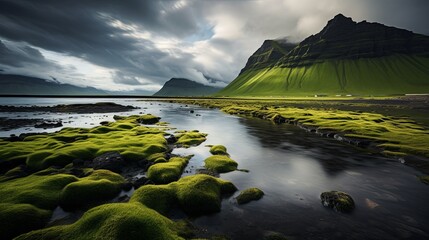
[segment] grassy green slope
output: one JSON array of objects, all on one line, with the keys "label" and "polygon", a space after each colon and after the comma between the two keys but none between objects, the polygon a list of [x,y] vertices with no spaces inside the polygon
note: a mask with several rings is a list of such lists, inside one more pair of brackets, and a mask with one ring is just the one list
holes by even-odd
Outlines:
[{"label": "grassy green slope", "polygon": [[292,68],[286,68],[276,67],[260,69],[250,69],[242,73],[231,83],[216,95],[221,96],[301,96],[319,94],[326,94],[331,95],[338,94],[369,95],[382,95],[412,93],[429,93],[429,58],[405,55],[393,55],[393,56],[377,58],[366,58],[351,60],[338,60],[334,59],[328,60],[308,66],[304,66]]}]

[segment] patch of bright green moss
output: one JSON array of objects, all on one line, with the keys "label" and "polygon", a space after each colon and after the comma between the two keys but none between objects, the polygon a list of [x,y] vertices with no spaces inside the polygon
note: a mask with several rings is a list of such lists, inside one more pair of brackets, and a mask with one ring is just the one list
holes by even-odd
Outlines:
[{"label": "patch of bright green moss", "polygon": [[108,170],[96,170],[86,177],[82,178],[75,182],[68,184],[62,191],[60,197],[60,205],[64,208],[71,209],[89,206],[111,199],[118,195],[125,180],[121,175],[112,172]]},{"label": "patch of bright green moss", "polygon": [[23,233],[29,232],[29,231],[42,228],[46,225],[52,215],[52,211],[40,209],[30,204],[22,204],[0,203],[0,239],[11,239]]},{"label": "patch of bright green moss", "polygon": [[223,173],[224,173],[237,170],[238,163],[233,160],[227,156],[225,155],[214,155],[209,157],[204,160],[205,164],[205,168],[211,170],[215,170],[216,172]]},{"label": "patch of bright green moss", "polygon": [[178,139],[176,143],[184,147],[196,146],[200,144],[206,140],[206,138],[207,134],[198,132],[198,131],[185,131],[176,135],[175,137]]},{"label": "patch of bright green moss", "polygon": [[16,240],[31,240],[35,239],[54,240],[85,239],[101,239],[106,240],[129,239],[173,240],[184,239],[178,235],[178,231],[174,222],[154,211],[138,203],[114,203],[112,204],[106,204],[92,209],[86,212],[81,219],[70,225],[57,226],[35,231],[19,236]]},{"label": "patch of bright green moss", "polygon": [[191,176],[183,177],[179,181],[171,183],[167,185],[162,185],[158,186],[154,185],[146,185],[135,191],[130,201],[131,202],[139,202],[161,213],[165,213],[175,205],[177,205],[190,215],[198,215],[211,213],[220,211],[222,194],[232,193],[236,191],[236,187],[231,182],[201,174]]},{"label": "patch of bright green moss", "polygon": [[16,204],[23,203],[31,204],[42,209],[53,209],[58,206],[60,193],[64,187],[71,183],[78,181],[78,178],[74,176],[66,174],[46,175],[37,175],[37,173],[32,175],[3,182],[0,183],[0,203],[12,203]]},{"label": "patch of bright green moss", "polygon": [[257,188],[248,188],[250,189],[243,190],[236,198],[238,204],[244,204],[249,202],[252,201],[261,199],[263,197],[264,193],[263,191]]},{"label": "patch of bright green moss", "polygon": [[215,145],[211,147],[210,150],[209,150],[211,154],[216,155],[228,155],[226,147],[222,145]]},{"label": "patch of bright green moss", "polygon": [[[11,142],[0,140],[0,161],[10,161],[18,163],[11,166],[20,164],[24,158],[27,166],[33,170],[40,170],[52,166],[64,166],[70,163],[75,159],[91,160],[96,157],[104,153],[116,151],[123,155],[126,161],[138,161],[144,159],[151,159],[156,160],[153,155],[157,156],[167,151],[167,143],[164,137],[164,132],[156,128],[150,128],[140,125],[141,118],[146,118],[147,115],[140,116],[137,115],[128,117],[117,117],[117,121],[89,129],[79,128],[65,128],[56,133],[28,136],[21,142]],[[150,118],[155,118],[151,114]]]},{"label": "patch of bright green moss", "polygon": [[171,157],[168,162],[163,162],[155,164],[149,167],[147,174],[148,178],[152,180],[152,181],[156,183],[163,184],[169,183],[178,180],[189,161],[189,157]]}]

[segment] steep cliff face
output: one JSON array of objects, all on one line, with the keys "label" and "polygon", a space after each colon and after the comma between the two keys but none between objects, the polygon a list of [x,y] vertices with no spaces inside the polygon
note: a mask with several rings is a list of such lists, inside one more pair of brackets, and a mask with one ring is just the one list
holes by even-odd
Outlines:
[{"label": "steep cliff face", "polygon": [[172,78],[164,84],[164,85],[159,91],[154,94],[154,96],[207,96],[212,94],[220,90],[222,88],[213,87],[204,85],[187,79],[181,78]]},{"label": "steep cliff face", "polygon": [[357,23],[351,19],[339,14],[329,21],[327,25],[318,33],[307,38],[296,45],[283,43],[273,40],[268,40],[249,58],[248,62],[236,79],[217,95],[234,96],[239,95],[254,96],[273,96],[296,95],[331,94],[380,95],[411,93],[429,93],[429,37],[405,30],[374,23],[363,22]]}]

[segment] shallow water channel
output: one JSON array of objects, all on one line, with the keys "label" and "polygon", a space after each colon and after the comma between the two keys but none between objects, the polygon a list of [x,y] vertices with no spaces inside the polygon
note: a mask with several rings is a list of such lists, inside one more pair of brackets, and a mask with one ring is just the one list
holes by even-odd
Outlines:
[{"label": "shallow water channel", "polygon": [[[159,116],[177,130],[198,130],[208,134],[207,141],[199,146],[186,149],[175,149],[172,153],[185,155],[195,154],[183,175],[193,174],[196,168],[203,166],[203,160],[210,155],[207,144],[221,144],[226,146],[232,158],[239,163],[239,168],[250,172],[237,171],[220,175],[220,177],[231,181],[241,190],[251,187],[258,187],[264,191],[265,195],[261,200],[238,206],[233,199],[238,193],[223,199],[221,212],[192,219],[193,224],[198,227],[200,236],[225,235],[235,239],[261,239],[269,232],[279,232],[293,239],[429,239],[429,187],[416,179],[421,173],[394,160],[371,154],[332,139],[323,138],[288,124],[275,125],[268,121],[231,116],[218,110],[156,101],[138,101],[134,99],[92,99],[88,98],[74,99],[39,98],[0,98],[0,105],[8,104],[19,105],[49,105],[108,101],[126,105],[134,105],[142,108],[127,113],[90,114],[16,113],[0,113],[0,117],[62,119],[64,126],[81,127],[92,127],[98,125],[100,121],[108,120],[112,121],[115,114],[126,115],[140,113],[149,113]],[[356,208],[352,213],[346,214],[338,213],[322,206],[319,196],[322,191],[339,190],[349,193],[355,201]],[[23,132],[40,131],[33,128],[22,128],[14,130],[0,132],[0,137]],[[180,214],[174,213],[171,217],[180,217]]]}]

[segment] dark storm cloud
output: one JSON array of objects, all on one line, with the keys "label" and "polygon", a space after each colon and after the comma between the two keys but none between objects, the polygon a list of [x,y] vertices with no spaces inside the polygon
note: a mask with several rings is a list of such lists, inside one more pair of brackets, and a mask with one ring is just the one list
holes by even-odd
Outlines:
[{"label": "dark storm cloud", "polygon": [[[57,0],[1,0],[0,5],[0,39],[4,39],[11,43],[21,43],[20,48],[9,49],[2,42],[0,46],[2,68],[7,70],[6,66],[33,70],[43,72],[43,67],[57,68],[65,74],[74,69],[72,65],[61,69],[57,65],[42,56],[44,50],[78,58],[112,71],[110,82],[134,86],[153,83],[160,85],[172,77],[186,77],[203,81],[203,74],[226,81],[231,81],[245,64],[248,57],[267,39],[290,36],[290,39],[298,40],[318,32],[330,18],[340,12],[358,21],[367,20],[408,29],[417,32],[427,34],[429,0],[299,0],[227,0],[223,1],[193,0],[176,1],[172,0],[129,0],[125,1],[109,0],[89,0],[85,1]],[[30,63],[40,68],[26,68]]]}]

